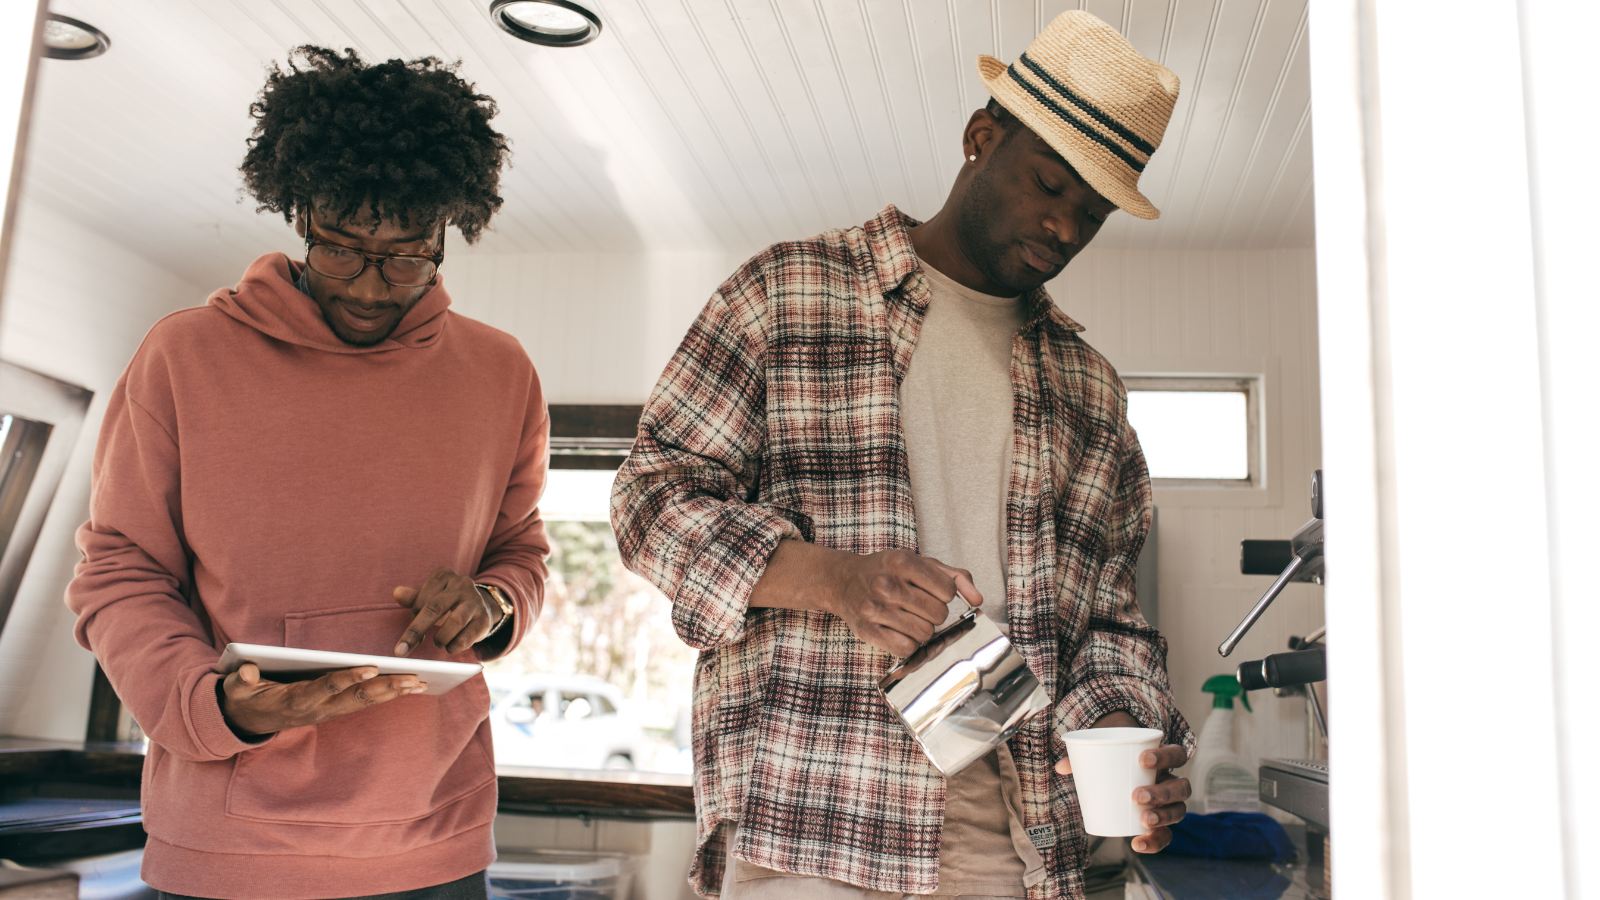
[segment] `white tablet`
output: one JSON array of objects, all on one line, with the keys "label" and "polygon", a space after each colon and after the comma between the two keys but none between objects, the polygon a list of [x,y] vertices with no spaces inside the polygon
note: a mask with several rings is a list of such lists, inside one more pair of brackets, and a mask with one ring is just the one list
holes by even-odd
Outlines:
[{"label": "white tablet", "polygon": [[265,678],[279,682],[309,680],[334,671],[364,666],[376,666],[380,675],[408,674],[417,676],[426,686],[428,695],[444,694],[482,671],[483,666],[479,664],[348,653],[230,642],[226,647],[216,666],[218,673],[231,674],[247,662],[256,664]]}]

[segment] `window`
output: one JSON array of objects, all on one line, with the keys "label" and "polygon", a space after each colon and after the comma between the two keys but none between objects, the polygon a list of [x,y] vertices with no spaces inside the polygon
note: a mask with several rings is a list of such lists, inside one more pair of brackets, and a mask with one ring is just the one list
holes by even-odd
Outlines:
[{"label": "window", "polygon": [[48,441],[52,426],[12,414],[0,413],[0,554],[9,542],[20,515]]},{"label": "window", "polygon": [[1138,376],[1124,378],[1129,394],[1128,417],[1139,438],[1155,488],[1230,487],[1260,487],[1259,379],[1251,377],[1208,377]]},{"label": "window", "polygon": [[562,692],[559,703],[560,717],[566,721],[578,721],[588,718],[593,711],[593,707],[586,694],[570,692]]},{"label": "window", "polygon": [[695,652],[680,641],[672,625],[670,602],[653,585],[623,568],[609,520],[610,494],[616,469],[625,457],[637,427],[640,407],[552,406],[552,465],[540,507],[553,548],[542,616],[514,652],[486,667],[498,765],[577,769],[623,769],[675,773],[692,772],[688,730]]},{"label": "window", "polygon": [[616,472],[609,470],[574,469],[554,469],[550,471],[540,506],[542,516],[548,522],[573,522],[610,524],[609,497]]}]

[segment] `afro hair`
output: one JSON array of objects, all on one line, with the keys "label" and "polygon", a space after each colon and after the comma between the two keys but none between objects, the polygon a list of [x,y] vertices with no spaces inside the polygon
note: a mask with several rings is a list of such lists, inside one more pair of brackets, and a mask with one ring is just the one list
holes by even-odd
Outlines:
[{"label": "afro hair", "polygon": [[498,110],[493,100],[455,74],[459,64],[447,64],[435,57],[367,64],[352,48],[343,52],[307,45],[296,48],[289,57],[287,71],[274,64],[250,112],[256,122],[241,169],[245,189],[258,203],[257,210],[281,213],[287,222],[313,205],[345,221],[368,205],[374,226],[384,218],[431,223],[444,219],[455,223],[468,243],[475,242],[504,201],[497,194],[500,170],[509,152],[507,139],[489,125]]}]

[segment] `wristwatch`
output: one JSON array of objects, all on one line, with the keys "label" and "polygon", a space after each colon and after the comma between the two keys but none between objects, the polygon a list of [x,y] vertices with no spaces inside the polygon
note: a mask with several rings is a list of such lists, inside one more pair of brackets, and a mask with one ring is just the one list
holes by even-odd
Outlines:
[{"label": "wristwatch", "polygon": [[510,619],[514,612],[514,607],[502,589],[495,585],[484,583],[476,583],[475,587],[489,596],[499,607],[502,613],[502,617],[481,640],[485,640],[499,631]]}]

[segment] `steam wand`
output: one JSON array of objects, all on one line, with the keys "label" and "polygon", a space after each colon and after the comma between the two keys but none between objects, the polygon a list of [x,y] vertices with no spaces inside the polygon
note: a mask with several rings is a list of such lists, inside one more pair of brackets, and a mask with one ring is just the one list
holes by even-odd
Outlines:
[{"label": "steam wand", "polygon": [[1289,563],[1261,598],[1217,650],[1222,657],[1228,657],[1247,633],[1288,584],[1298,581],[1310,581],[1320,576],[1323,569],[1321,523],[1319,519],[1312,519],[1293,538],[1294,554]]},{"label": "steam wand", "polygon": [[[1246,540],[1240,568],[1247,574],[1257,574],[1255,566],[1260,564],[1258,557],[1264,549],[1268,558],[1287,549],[1291,555],[1286,565],[1266,592],[1229,636],[1217,648],[1222,657],[1228,656],[1289,583],[1309,581],[1319,583],[1324,570],[1322,520],[1322,471],[1313,472],[1311,501],[1313,518],[1305,523],[1289,541],[1258,542]],[[1259,573],[1268,574],[1273,570],[1269,568]]]}]

